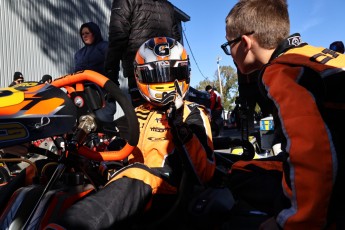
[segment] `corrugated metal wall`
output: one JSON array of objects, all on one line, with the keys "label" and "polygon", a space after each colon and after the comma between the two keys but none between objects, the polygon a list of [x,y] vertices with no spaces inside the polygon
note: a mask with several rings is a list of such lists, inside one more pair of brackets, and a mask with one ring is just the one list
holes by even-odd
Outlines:
[{"label": "corrugated metal wall", "polygon": [[0,87],[5,87],[11,83],[14,71],[19,71],[23,73],[25,80],[39,81],[44,74],[50,74],[55,78],[72,72],[74,60],[73,61],[74,54],[83,44],[79,35],[79,28],[82,23],[90,21],[94,21],[100,26],[104,40],[107,40],[108,34],[108,27],[110,15],[111,0],[23,0],[0,0],[0,24],[1,41],[0,46]]},{"label": "corrugated metal wall", "polygon": [[[79,35],[79,27],[85,22],[93,21],[99,25],[104,39],[108,41],[108,28],[110,17],[110,11],[112,0],[4,0],[0,0],[0,31],[1,35],[0,50],[0,87],[6,87],[12,82],[14,72],[18,71],[23,74],[25,81],[39,81],[44,74],[50,74],[54,79],[73,72],[74,58],[74,53],[84,45]],[[120,72],[120,83],[123,92],[127,93],[127,79],[123,78]],[[123,115],[122,109],[118,109],[115,118]]]}]

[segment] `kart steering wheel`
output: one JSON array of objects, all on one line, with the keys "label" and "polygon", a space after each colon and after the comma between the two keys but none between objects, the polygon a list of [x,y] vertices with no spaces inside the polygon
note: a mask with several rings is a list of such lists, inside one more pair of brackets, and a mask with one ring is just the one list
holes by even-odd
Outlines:
[{"label": "kart steering wheel", "polygon": [[[77,152],[88,159],[98,161],[115,161],[122,160],[128,156],[136,146],[138,142],[139,136],[139,124],[135,112],[131,103],[118,86],[113,82],[106,77],[94,71],[88,70],[77,72],[72,74],[66,75],[53,81],[51,84],[52,85],[59,88],[64,88],[68,91],[74,87],[79,91],[83,90],[84,84],[90,82],[95,84],[106,91],[120,106],[124,113],[124,115],[121,119],[121,123],[127,123],[126,125],[127,129],[125,130],[126,134],[126,142],[125,146],[121,149],[116,151],[107,151],[101,152],[95,151],[83,145],[77,148]],[[121,128],[120,133],[121,135]]]}]

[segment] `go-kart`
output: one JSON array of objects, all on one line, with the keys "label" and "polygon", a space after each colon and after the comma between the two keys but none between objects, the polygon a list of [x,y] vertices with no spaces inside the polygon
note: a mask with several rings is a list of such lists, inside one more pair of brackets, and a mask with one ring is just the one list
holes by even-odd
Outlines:
[{"label": "go-kart", "polygon": [[[0,90],[0,148],[16,156],[18,147],[27,146],[27,153],[15,158],[1,157],[0,162],[4,164],[23,161],[29,162],[33,154],[43,156],[43,159],[32,162],[19,173],[14,174],[7,170],[8,174],[0,186],[0,229],[44,229],[46,225],[57,218],[71,205],[86,196],[102,188],[114,172],[126,165],[126,159],[137,144],[139,136],[139,127],[137,117],[131,104],[127,98],[115,84],[105,77],[95,72],[87,70],[62,77],[53,81],[51,85],[32,83],[24,83],[12,88],[5,88]],[[222,222],[239,210],[228,188],[223,185],[232,162],[242,159],[248,160],[254,157],[254,147],[248,142],[244,143],[238,140],[234,140],[226,139],[226,145],[243,146],[243,153],[232,157],[216,154],[218,164],[214,180],[208,185],[199,184],[187,163],[183,164],[185,168],[180,184],[178,194],[172,198],[165,199],[167,205],[163,216],[161,207],[151,210],[141,218],[128,224],[125,229],[159,229],[163,226],[167,229],[177,228],[182,229],[218,229]],[[123,111],[124,115],[112,122],[104,122],[97,118],[96,111],[104,107],[106,98],[116,101]],[[50,147],[46,148],[36,142],[42,140],[49,138]],[[114,144],[111,150],[105,150],[104,143],[111,140]],[[215,143],[217,148],[225,143]],[[184,155],[182,147],[177,146]],[[171,228],[165,226],[168,222]],[[246,215],[251,212],[245,210]]]},{"label": "go-kart", "polygon": [[[111,164],[107,162],[120,162],[128,156],[137,144],[139,133],[138,122],[132,106],[126,97],[116,85],[105,77],[95,72],[87,70],[59,78],[50,85],[43,84],[39,85],[33,82],[23,83],[15,87],[1,89],[0,99],[0,148],[16,156],[16,148],[27,145],[27,154],[38,154],[45,156],[44,162],[38,161],[15,175],[8,171],[8,177],[3,178],[1,189],[0,208],[1,215],[0,219],[1,229],[42,229],[56,213],[60,213],[73,203],[92,191],[100,189],[106,181],[110,170],[120,166]],[[113,122],[107,123],[100,121],[95,115],[95,111],[101,109],[105,103],[104,92],[119,104],[125,114]],[[100,151],[89,136],[98,136],[99,132],[110,138],[121,138],[118,150],[106,151]],[[54,153],[31,143],[43,138],[51,138],[58,150]],[[5,164],[27,160],[27,155],[16,158],[2,157],[1,162]],[[56,209],[55,202],[62,204]],[[5,167],[1,168],[6,176]]]}]

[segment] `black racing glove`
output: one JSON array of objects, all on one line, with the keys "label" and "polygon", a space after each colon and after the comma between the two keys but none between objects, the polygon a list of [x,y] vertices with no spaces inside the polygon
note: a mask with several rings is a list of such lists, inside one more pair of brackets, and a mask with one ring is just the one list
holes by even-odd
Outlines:
[{"label": "black racing glove", "polygon": [[178,84],[178,82],[176,79],[174,83],[175,87],[175,97],[173,101],[170,105],[170,107],[167,114],[168,116],[168,122],[172,130],[173,135],[177,135],[178,139],[184,144],[190,140],[193,136],[193,132],[185,122],[183,122],[183,104],[182,92]]}]

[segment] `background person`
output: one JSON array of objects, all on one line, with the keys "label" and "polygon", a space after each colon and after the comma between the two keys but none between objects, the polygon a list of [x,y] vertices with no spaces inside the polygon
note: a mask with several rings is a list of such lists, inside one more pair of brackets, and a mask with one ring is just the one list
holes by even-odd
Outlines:
[{"label": "background person", "polygon": [[[130,165],[117,172],[104,188],[80,201],[67,210],[58,223],[68,229],[115,229],[120,228],[119,223],[141,213],[149,207],[156,194],[175,194],[181,178],[182,163],[178,149],[175,144],[177,139],[181,144],[200,181],[205,183],[212,178],[215,168],[212,138],[209,121],[204,108],[183,99],[188,90],[190,79],[190,69],[187,54],[182,45],[172,38],[164,37],[150,39],[141,46],[136,56],[136,79],[140,92],[147,102],[136,108],[140,131],[139,143],[137,147],[129,158]],[[156,71],[147,72],[148,65]],[[164,57],[164,67],[159,63]],[[160,67],[167,70],[159,72]],[[171,72],[178,73],[178,75],[170,75]],[[175,136],[172,130],[176,131]]]},{"label": "background person", "polygon": [[132,103],[135,107],[143,103],[144,102],[138,90],[135,80],[133,62],[138,48],[147,40],[154,37],[165,36],[173,38],[179,41],[181,38],[175,18],[173,5],[168,0],[145,0],[141,1],[133,0],[113,0],[109,26],[109,51],[106,60],[106,76],[117,84],[119,85],[119,80],[120,60],[122,63],[124,77],[127,78],[129,94],[131,95]]},{"label": "background person", "polygon": [[[104,67],[105,63],[105,59],[108,47],[108,42],[103,40],[99,26],[93,22],[88,22],[81,25],[79,32],[84,45],[82,48],[75,53],[75,66],[74,70],[75,72],[83,70],[92,70],[97,72],[105,76],[105,71]],[[105,106],[102,108],[95,111],[96,116],[102,121],[107,122],[112,122],[114,119],[114,115],[116,112],[116,104],[112,98],[106,98]]]},{"label": "background person", "polygon": [[222,128],[223,124],[223,117],[222,119],[223,108],[222,103],[221,96],[212,86],[208,85],[205,87],[205,91],[207,91],[210,95],[210,105],[211,115],[212,125],[212,129],[214,132],[214,136],[218,136],[220,133],[220,129]]},{"label": "background person", "polygon": [[[344,218],[345,190],[343,184],[345,173],[344,168],[345,164],[343,138],[345,123],[343,106],[345,102],[345,96],[341,88],[345,81],[345,55],[337,53],[330,53],[328,49],[311,46],[302,41],[300,34],[290,34],[290,23],[287,2],[283,0],[249,0],[237,2],[226,18],[226,53],[231,55],[239,70],[244,74],[249,74],[256,70],[261,70],[259,81],[263,94],[274,106],[272,110],[274,121],[275,137],[280,140],[282,150],[277,157],[282,161],[275,162],[266,160],[235,163],[231,170],[233,182],[231,187],[235,197],[239,196],[263,207],[270,207],[274,217],[262,224],[260,229],[328,229],[332,227],[344,230]],[[252,178],[248,174],[246,181],[242,177],[246,170],[255,170],[259,165],[265,165],[267,170],[256,170]],[[281,180],[273,179],[272,175],[281,169],[283,174]],[[252,180],[258,173],[267,177],[267,180]],[[273,185],[277,187],[269,193],[259,188],[271,189]],[[243,185],[236,183],[236,175],[240,177],[237,181]]]},{"label": "background person", "polygon": [[20,72],[15,72],[13,78],[13,82],[8,86],[11,87],[17,84],[24,82],[24,77],[22,73]]},{"label": "background person", "polygon": [[39,82],[39,84],[51,84],[52,80],[52,76],[51,75],[45,74],[45,76],[44,74]]},{"label": "background person", "polygon": [[76,52],[74,56],[75,64],[74,71],[76,72],[82,70],[92,70],[97,72],[105,76],[104,65],[108,46],[108,42],[103,40],[99,26],[93,22],[88,22],[81,25],[79,32],[81,38],[84,46]]}]

